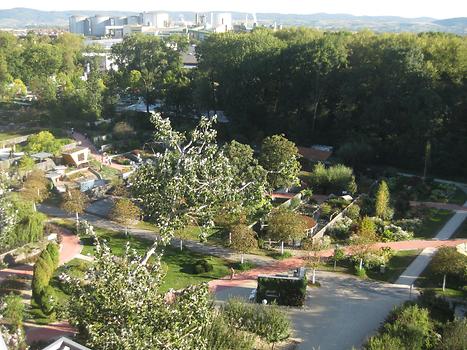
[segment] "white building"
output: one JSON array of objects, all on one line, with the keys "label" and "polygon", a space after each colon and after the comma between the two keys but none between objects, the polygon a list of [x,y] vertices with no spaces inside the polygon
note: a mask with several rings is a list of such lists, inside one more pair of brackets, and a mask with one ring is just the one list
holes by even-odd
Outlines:
[{"label": "white building", "polygon": [[88,20],[86,17],[82,16],[71,16],[69,19],[69,29],[71,33],[80,34],[85,35],[88,31]]},{"label": "white building", "polygon": [[142,25],[144,26],[148,26],[158,28],[165,28],[169,27],[170,23],[169,15],[167,13],[155,12],[144,12],[141,14],[142,20]]},{"label": "white building", "polygon": [[211,15],[212,20],[211,21],[212,30],[216,32],[217,33],[222,33],[230,31],[233,29],[232,21],[232,17],[231,13],[216,13]]},{"label": "white building", "polygon": [[95,15],[95,16],[90,18],[90,34],[93,36],[102,36],[106,35],[106,28],[110,23],[110,17],[106,16]]}]

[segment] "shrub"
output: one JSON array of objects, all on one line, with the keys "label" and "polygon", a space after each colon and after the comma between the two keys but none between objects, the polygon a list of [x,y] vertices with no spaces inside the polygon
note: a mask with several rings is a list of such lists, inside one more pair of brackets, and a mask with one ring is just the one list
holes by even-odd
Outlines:
[{"label": "shrub", "polygon": [[[279,305],[294,306],[303,306],[305,302],[307,281],[306,278],[298,279],[283,279],[276,277],[260,277],[258,279],[258,284],[256,297],[256,301],[261,302],[264,298],[270,303],[274,301]],[[270,297],[270,292],[274,292],[277,297]]]},{"label": "shrub", "polygon": [[49,285],[46,285],[40,294],[40,300],[39,304],[43,312],[47,315],[51,315],[55,308],[57,298],[56,295],[54,288]]},{"label": "shrub", "polygon": [[204,259],[199,259],[201,260],[197,260],[191,267],[191,273],[196,274],[200,274],[212,271],[213,269],[213,265],[208,262],[208,261]]},{"label": "shrub", "polygon": [[232,329],[231,325],[227,323],[227,320],[221,315],[216,315],[213,320],[210,327],[206,328],[206,336],[208,344],[208,349],[225,350],[230,350],[234,349],[243,350],[250,350],[254,348],[255,338],[254,336],[241,330]]},{"label": "shrub", "polygon": [[320,212],[322,217],[327,218],[329,218],[332,212],[332,206],[327,203],[322,203],[320,207]]},{"label": "shrub", "polygon": [[264,305],[258,304],[254,305],[248,304],[236,299],[230,299],[225,305],[222,310],[223,315],[229,324],[238,329],[253,333],[257,335],[264,340],[273,344],[285,340],[289,337],[291,332],[290,327],[290,322],[285,314],[276,305]]},{"label": "shrub", "polygon": [[245,262],[243,263],[239,263],[233,264],[233,268],[240,271],[246,271],[251,269],[255,267],[255,265],[249,262]]},{"label": "shrub", "polygon": [[467,319],[463,318],[464,319],[457,319],[452,322],[447,323],[444,328],[442,335],[442,340],[438,350],[463,350],[467,349]]},{"label": "shrub", "polygon": [[352,204],[354,205],[349,206],[345,213],[346,216],[352,220],[358,220],[360,217],[360,207],[356,204]]},{"label": "shrub", "polygon": [[[16,329],[23,324],[24,310],[24,304],[21,296],[13,294],[6,295],[2,300],[4,304],[3,309],[1,313],[8,323]],[[0,307],[1,309],[1,302]]]},{"label": "shrub", "polygon": [[347,217],[343,217],[342,219],[336,221],[326,232],[328,234],[336,239],[341,240],[345,240],[349,238],[352,232],[351,228],[352,224],[352,220],[351,219]]},{"label": "shrub", "polygon": [[[47,301],[52,294],[50,290],[44,291],[46,290],[55,271],[58,266],[59,254],[58,249],[58,245],[54,243],[49,243],[47,247],[43,250],[34,266],[32,285],[32,295],[37,304],[42,308],[46,314],[52,307],[51,303]],[[44,305],[43,302],[47,302]]]},{"label": "shrub", "polygon": [[286,251],[282,254],[279,252],[275,252],[270,256],[274,258],[274,259],[281,260],[291,258],[293,256],[291,252]]},{"label": "shrub", "polygon": [[339,194],[344,191],[354,194],[357,190],[357,187],[352,169],[341,164],[335,165],[327,168],[321,163],[317,163],[315,166],[310,176],[310,179],[314,188],[323,193],[327,194],[334,193]]},{"label": "shrub", "polygon": [[355,271],[356,275],[360,278],[365,279],[367,278],[367,276],[365,268],[360,268],[357,264],[355,267]]}]

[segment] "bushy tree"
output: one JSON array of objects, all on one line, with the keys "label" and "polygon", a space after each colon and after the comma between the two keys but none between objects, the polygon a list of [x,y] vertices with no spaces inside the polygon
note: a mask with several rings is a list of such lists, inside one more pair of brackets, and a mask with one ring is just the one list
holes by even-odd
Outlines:
[{"label": "bushy tree", "polygon": [[203,117],[196,128],[189,133],[181,133],[173,130],[169,121],[156,114],[151,118],[156,128],[155,136],[155,143],[163,150],[155,153],[156,161],[152,164],[147,164],[140,167],[131,178],[131,188],[136,198],[140,200],[145,214],[158,226],[164,239],[168,239],[172,236],[175,229],[181,228],[189,223],[207,226],[212,226],[214,217],[227,205],[234,210],[240,210],[245,207],[256,207],[263,198],[259,198],[256,190],[249,191],[249,187],[260,186],[253,178],[247,183],[239,183],[235,170],[223,152],[216,143],[216,132],[212,126],[213,121]]},{"label": "bushy tree", "polygon": [[61,150],[62,144],[60,140],[56,139],[52,133],[48,131],[42,131],[29,137],[28,138],[27,143],[25,147],[25,151],[30,153],[47,152],[55,155],[59,154]]},{"label": "bushy tree", "polygon": [[253,229],[246,225],[239,224],[231,227],[231,242],[230,247],[241,254],[241,262],[243,265],[244,259],[244,254],[252,250],[253,249],[258,247],[258,243],[255,236]]},{"label": "bushy tree", "polygon": [[301,215],[289,210],[285,209],[278,209],[271,212],[268,219],[267,233],[270,238],[281,241],[296,240],[300,240],[306,237],[307,223]]},{"label": "bushy tree", "polygon": [[282,135],[274,135],[263,139],[259,161],[260,165],[267,171],[267,177],[270,189],[287,188],[298,184],[299,182],[298,176],[301,169],[301,166],[298,160],[299,156],[297,146],[291,141],[290,141]]},{"label": "bushy tree", "polygon": [[84,213],[89,200],[87,196],[78,189],[68,189],[62,196],[61,208],[65,211],[70,214],[76,214],[77,224],[79,220],[79,214]]},{"label": "bushy tree", "polygon": [[208,338],[206,334],[212,326],[213,311],[207,285],[192,286],[180,292],[164,294],[160,289],[164,274],[159,255],[155,253],[152,260],[148,262],[128,247],[122,257],[114,257],[107,246],[98,242],[96,247],[95,262],[87,273],[86,281],[69,279],[71,291],[69,309],[71,322],[78,330],[85,345],[93,349],[110,350],[127,350],[139,348],[152,349],[208,349]]},{"label": "bushy tree", "polygon": [[34,203],[39,203],[46,199],[49,195],[50,190],[49,187],[49,180],[45,177],[45,173],[40,170],[35,170],[28,174],[24,182],[20,193],[23,198],[30,201]]},{"label": "bushy tree", "polygon": [[117,199],[110,213],[110,218],[115,221],[121,224],[125,227],[125,230],[127,230],[128,226],[135,222],[139,220],[141,213],[141,211],[139,207],[133,203],[130,199],[126,198]]},{"label": "bushy tree", "polygon": [[314,167],[311,173],[310,178],[312,184],[315,189],[325,194],[332,193],[339,194],[344,191],[352,194],[357,191],[357,187],[354,174],[352,169],[341,164],[339,164],[327,167],[322,163],[317,163]]},{"label": "bushy tree", "polygon": [[454,248],[450,247],[441,247],[434,255],[430,264],[430,273],[440,280],[445,276],[447,283],[456,287],[463,286],[467,281],[467,257],[459,252]]}]

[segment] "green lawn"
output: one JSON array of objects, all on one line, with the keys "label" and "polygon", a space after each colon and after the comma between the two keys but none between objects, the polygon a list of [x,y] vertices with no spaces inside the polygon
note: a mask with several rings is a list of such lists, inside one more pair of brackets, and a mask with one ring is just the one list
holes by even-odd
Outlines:
[{"label": "green lawn", "polygon": [[[209,280],[221,278],[229,273],[230,263],[224,259],[200,254],[192,252],[186,249],[182,251],[176,248],[170,247],[162,247],[158,250],[163,252],[162,261],[166,272],[166,276],[162,289],[164,291],[171,288],[180,289],[190,285],[209,281]],[[126,237],[123,233],[97,228],[96,233],[101,239],[105,240],[115,255],[123,255],[127,242],[130,242],[131,248],[136,250],[139,254],[144,255],[148,249],[152,245],[152,241],[132,236]],[[209,263],[213,265],[213,271],[207,273],[197,274],[190,274],[187,270],[190,264],[200,259],[206,259]],[[82,241],[84,245],[82,254],[87,255],[93,255],[94,251],[94,246],[90,237],[84,237]]]},{"label": "green lawn", "polygon": [[391,258],[388,262],[384,273],[381,273],[377,270],[372,270],[366,272],[368,276],[373,279],[394,283],[399,277],[402,273],[419,254],[421,250],[408,250],[404,251],[397,251]]},{"label": "green lawn", "polygon": [[459,205],[463,205],[467,200],[467,195],[464,191],[459,188],[458,187],[454,195],[449,201],[449,203],[451,203]]},{"label": "green lawn", "polygon": [[414,234],[415,238],[431,238],[435,236],[438,232],[444,225],[454,214],[453,212],[449,210],[430,208],[426,208],[422,220],[422,224],[419,228],[415,230]]},{"label": "green lawn", "polygon": [[458,228],[455,232],[452,238],[467,238],[467,219],[465,219],[461,225]]}]

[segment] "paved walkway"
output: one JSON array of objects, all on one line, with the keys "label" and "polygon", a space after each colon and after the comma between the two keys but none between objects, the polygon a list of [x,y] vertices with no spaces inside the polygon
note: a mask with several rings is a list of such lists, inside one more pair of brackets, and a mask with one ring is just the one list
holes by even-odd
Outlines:
[{"label": "paved walkway", "polygon": [[[409,286],[414,284],[416,280],[429,264],[438,247],[443,246],[451,246],[451,242],[455,242],[454,245],[465,243],[465,240],[446,241],[451,237],[467,217],[467,211],[458,210],[452,218],[443,226],[434,239],[439,241],[440,245],[433,245],[430,247],[425,247],[418,257],[413,261],[401,275],[395,283],[401,285]],[[462,207],[467,208],[467,201]]]},{"label": "paved walkway", "polygon": [[[232,261],[240,261],[241,256],[230,249],[224,247],[207,245],[195,241],[187,240],[183,240],[183,247],[191,251],[203,254],[211,255],[223,258]],[[96,227],[111,230],[123,232],[125,228],[119,224],[93,214],[85,213],[80,217]],[[46,214],[51,217],[61,218],[75,220],[74,216],[66,213],[57,207],[42,204],[38,206],[38,210]],[[159,240],[159,235],[155,232],[150,230],[135,228],[129,228],[128,233],[134,236],[153,241]],[[262,266],[266,266],[276,261],[278,261],[270,257],[251,254],[244,254],[244,260]],[[180,247],[180,239],[175,238],[171,240],[171,245],[174,247]]]}]

